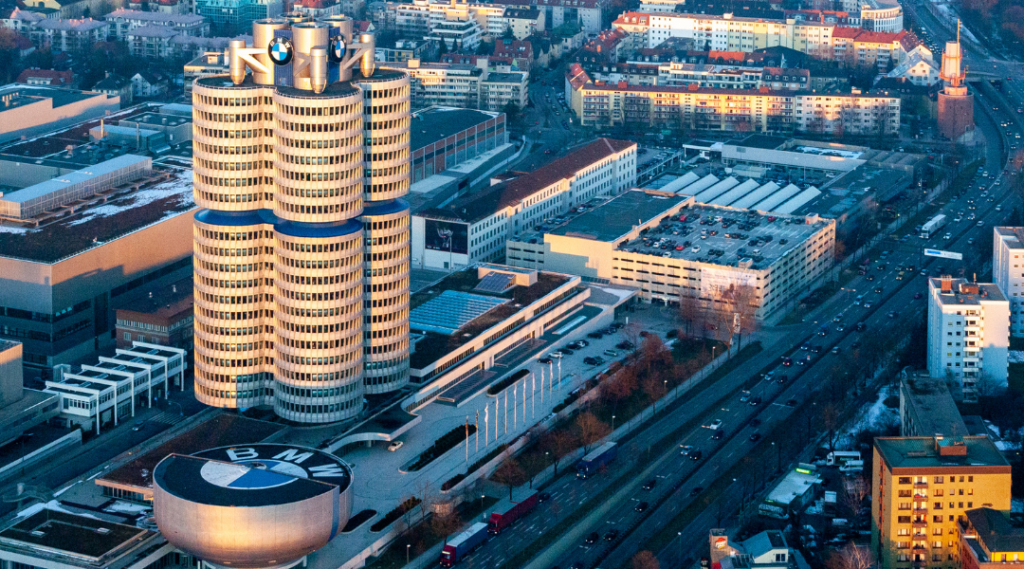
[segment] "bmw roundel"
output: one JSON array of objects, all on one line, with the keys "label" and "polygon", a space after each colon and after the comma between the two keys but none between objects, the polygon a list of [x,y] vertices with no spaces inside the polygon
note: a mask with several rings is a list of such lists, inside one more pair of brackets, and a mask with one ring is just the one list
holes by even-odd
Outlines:
[{"label": "bmw roundel", "polygon": [[208,483],[224,488],[240,490],[252,490],[267,489],[288,484],[298,479],[311,479],[334,484],[346,488],[352,478],[348,466],[332,455],[317,450],[278,444],[256,444],[245,447],[222,447],[199,452],[193,456],[214,460],[202,467],[200,475]]},{"label": "bmw roundel", "polygon": [[341,62],[347,50],[347,46],[344,37],[339,36],[331,39],[330,47],[328,51],[331,61],[336,63]]},{"label": "bmw roundel", "polygon": [[293,48],[291,40],[285,37],[275,37],[268,46],[268,54],[273,63],[280,66],[288,64],[291,60],[293,56]]}]

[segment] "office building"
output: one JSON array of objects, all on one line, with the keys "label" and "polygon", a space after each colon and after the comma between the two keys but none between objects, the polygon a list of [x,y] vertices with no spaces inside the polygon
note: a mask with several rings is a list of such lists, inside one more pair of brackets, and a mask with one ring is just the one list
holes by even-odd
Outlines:
[{"label": "office building", "polygon": [[986,507],[966,511],[964,517],[959,523],[960,567],[967,569],[990,569],[1005,568],[1009,562],[1016,565],[1024,562],[1024,529],[1018,520],[1013,520],[1009,512]]},{"label": "office building", "polygon": [[[279,416],[300,423],[322,423],[356,418],[362,411],[364,395],[394,391],[408,383],[409,210],[402,198],[409,188],[409,78],[404,72],[374,69],[374,36],[353,36],[353,20],[334,16],[323,23],[262,20],[253,25],[254,46],[274,44],[281,58],[272,59],[267,49],[233,42],[228,52],[231,75],[197,79],[193,88],[194,122],[195,200],[204,209],[195,216],[195,370],[197,399],[211,406],[233,408],[272,405]],[[238,138],[219,134],[225,129],[240,129]]]},{"label": "office building", "polygon": [[1010,314],[1010,303],[997,285],[989,283],[975,283],[943,276],[939,278],[929,278],[928,293],[928,345],[927,360],[929,373],[932,377],[945,379],[956,385],[954,396],[965,401],[977,401],[979,396],[993,394],[1007,385]]},{"label": "office building", "polygon": [[280,0],[195,0],[195,14],[203,17],[210,26],[210,35],[214,36],[233,37],[248,33],[256,20],[280,16],[284,11],[284,2]]},{"label": "office building", "polygon": [[[555,210],[535,219],[507,243],[506,262],[512,266],[531,267],[579,275],[588,280],[638,288],[641,300],[675,306],[686,300],[709,306],[736,299],[726,298],[743,290],[743,301],[753,308],[755,319],[772,322],[782,317],[797,299],[819,287],[834,263],[835,221],[808,216],[767,213],[753,209],[695,204],[692,194],[697,189],[684,188],[678,192],[653,190],[632,190],[606,201],[591,201],[576,215],[562,216]],[[756,181],[742,184],[728,177],[721,185],[714,178],[696,182],[709,190],[726,188],[730,182],[742,193],[761,186]],[[766,192],[776,185],[770,184],[758,194],[750,193],[753,208],[759,198],[772,199]],[[805,203],[808,192],[797,189],[787,196]],[[744,238],[733,238],[733,231],[722,227],[723,222],[737,227]]]},{"label": "office building", "polygon": [[506,240],[511,239],[547,218],[560,216],[588,201],[598,197],[616,195],[632,187],[636,180],[636,144],[632,142],[601,138],[539,169],[456,199],[448,204],[419,211],[413,218],[412,262],[419,268],[448,269],[497,260],[505,255]]},{"label": "office building", "polygon": [[19,342],[0,340],[0,448],[18,439],[25,432],[55,416],[59,411],[58,397],[52,394],[25,388],[23,382],[22,346]]},{"label": "office building", "polygon": [[545,24],[545,30],[553,30],[567,24],[578,26],[584,34],[595,35],[599,33],[605,28],[602,18],[604,9],[612,9],[610,3],[605,0],[492,0],[492,3],[509,7],[521,9],[535,8],[542,13]]},{"label": "office building", "polygon": [[988,436],[932,437],[878,437],[874,439],[871,508],[872,535],[871,547],[881,567],[896,569],[924,568],[931,569],[950,569],[959,567],[958,524],[969,510],[984,507],[1009,511],[1011,494],[1011,467]]},{"label": "office building", "polygon": [[191,277],[171,284],[151,290],[115,310],[115,335],[118,348],[129,348],[135,341],[182,349],[190,353],[193,346],[193,283]]},{"label": "office building", "polygon": [[1009,302],[1010,306],[1010,335],[1014,337],[1024,337],[1024,240],[1024,227],[1015,227],[999,226],[994,228],[993,261],[993,276],[995,283]]}]

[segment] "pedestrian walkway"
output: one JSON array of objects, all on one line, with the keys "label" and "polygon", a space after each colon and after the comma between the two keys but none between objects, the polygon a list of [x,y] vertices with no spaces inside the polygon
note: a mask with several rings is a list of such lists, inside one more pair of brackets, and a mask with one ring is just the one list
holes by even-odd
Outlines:
[{"label": "pedestrian walkway", "polygon": [[175,412],[165,411],[149,420],[149,421],[172,425],[178,424],[187,418],[179,412]]}]

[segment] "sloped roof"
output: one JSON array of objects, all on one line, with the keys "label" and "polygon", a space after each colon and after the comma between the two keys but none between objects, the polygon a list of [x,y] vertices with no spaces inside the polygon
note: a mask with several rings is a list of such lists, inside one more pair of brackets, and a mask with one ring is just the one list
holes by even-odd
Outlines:
[{"label": "sloped roof", "polygon": [[16,80],[17,83],[27,83],[30,78],[37,78],[50,79],[53,86],[70,85],[73,79],[73,75],[72,71],[60,71],[48,69],[26,69],[20,74]]}]

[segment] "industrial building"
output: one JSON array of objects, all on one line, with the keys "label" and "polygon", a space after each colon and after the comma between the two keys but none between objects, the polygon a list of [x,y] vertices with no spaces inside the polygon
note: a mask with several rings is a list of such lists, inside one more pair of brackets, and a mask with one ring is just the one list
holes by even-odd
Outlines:
[{"label": "industrial building", "polygon": [[[199,78],[193,84],[194,129],[194,198],[201,208],[194,220],[195,310],[195,372],[197,400],[214,407],[243,408],[270,404],[280,417],[302,423],[322,423],[354,419],[362,413],[366,395],[388,393],[403,388],[409,381],[409,204],[402,199],[409,191],[410,93],[408,74],[374,67],[375,41],[371,34],[355,35],[353,19],[336,15],[318,23],[300,18],[261,20],[253,24],[253,47],[234,40],[228,52],[230,75]],[[273,128],[263,128],[265,116],[274,116]],[[275,148],[272,157],[260,154],[267,145]]]},{"label": "industrial building", "polygon": [[413,219],[412,257],[416,267],[446,269],[499,260],[505,253],[505,242],[546,219],[558,217],[594,198],[619,194],[635,184],[637,145],[632,142],[601,138],[531,172],[520,175],[457,199],[441,207],[428,208],[417,212]]},{"label": "industrial building", "polygon": [[834,263],[835,222],[813,216],[794,216],[718,206],[698,205],[685,189],[678,193],[655,190],[633,190],[608,200],[597,200],[584,204],[583,213],[552,221],[537,222],[535,228],[507,241],[506,262],[511,265],[579,275],[587,280],[636,287],[644,301],[675,305],[688,298],[712,306],[728,301],[749,302],[758,320],[774,321],[782,317],[794,301],[821,285]]},{"label": "industrial building", "polygon": [[969,511],[983,506],[1005,511],[1010,509],[1011,491],[1011,467],[988,436],[965,436],[959,437],[926,436],[922,437],[878,437],[874,439],[871,508],[871,548],[882,567],[923,566],[943,566],[960,553],[957,536],[959,523]]},{"label": "industrial building", "polygon": [[6,193],[0,193],[0,216],[16,220],[26,220],[118,187],[152,174],[152,161],[149,157],[127,154],[63,176],[22,189]]},{"label": "industrial building", "polygon": [[433,107],[413,114],[411,122],[411,141],[410,145],[411,181],[415,183],[446,170],[509,142],[505,114],[499,113],[455,108]]},{"label": "industrial building", "polygon": [[67,126],[84,120],[103,116],[109,112],[115,112],[121,108],[121,99],[101,93],[42,86],[30,86],[18,84],[12,84],[0,88],[0,142],[18,139],[23,136],[32,136],[54,129]]},{"label": "industrial building", "polygon": [[15,441],[25,432],[57,415],[59,406],[58,397],[53,394],[25,388],[23,380],[22,345],[18,342],[0,339],[0,447]]},{"label": "industrial building", "polygon": [[1010,304],[1010,335],[1016,337],[1024,337],[1024,278],[1024,271],[1020,270],[1024,256],[1024,228],[1016,227],[998,226],[993,229],[994,234],[993,257],[993,279]]},{"label": "industrial building", "polygon": [[816,472],[816,467],[812,465],[800,464],[784,476],[769,492],[758,507],[759,515],[780,519],[788,519],[793,514],[799,514],[812,503],[821,490],[824,478]]},{"label": "industrial building", "polygon": [[954,392],[955,398],[970,402],[976,401],[980,395],[990,394],[1007,385],[1009,340],[1010,303],[996,284],[970,282],[965,279],[944,277],[928,279],[928,347],[927,356],[928,370],[931,377],[949,380],[959,386]]}]

